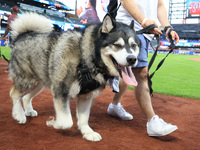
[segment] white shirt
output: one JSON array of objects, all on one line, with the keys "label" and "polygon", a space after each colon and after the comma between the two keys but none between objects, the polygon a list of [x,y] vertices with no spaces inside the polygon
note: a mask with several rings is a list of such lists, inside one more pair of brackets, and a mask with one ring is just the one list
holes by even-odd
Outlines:
[{"label": "white shirt", "polygon": [[[156,22],[158,21],[157,16],[157,10],[158,0],[134,0],[138,7],[142,13],[147,19],[151,19],[156,21]],[[135,20],[126,10],[122,5],[121,5],[118,10],[117,13],[116,20],[120,22],[122,22],[128,25],[132,22],[133,19],[134,21],[134,27],[137,32],[138,30],[142,29],[141,25],[136,21]],[[145,34],[145,37],[149,39],[150,41],[153,37],[152,33],[151,35]],[[118,5],[120,4],[120,0],[118,0]]]}]

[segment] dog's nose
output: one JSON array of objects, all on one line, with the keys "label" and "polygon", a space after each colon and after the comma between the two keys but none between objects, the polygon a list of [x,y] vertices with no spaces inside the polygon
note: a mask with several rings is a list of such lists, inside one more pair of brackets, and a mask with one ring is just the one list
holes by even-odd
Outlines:
[{"label": "dog's nose", "polygon": [[127,61],[129,64],[133,64],[137,61],[136,60],[135,56],[131,55],[130,54],[127,58]]}]

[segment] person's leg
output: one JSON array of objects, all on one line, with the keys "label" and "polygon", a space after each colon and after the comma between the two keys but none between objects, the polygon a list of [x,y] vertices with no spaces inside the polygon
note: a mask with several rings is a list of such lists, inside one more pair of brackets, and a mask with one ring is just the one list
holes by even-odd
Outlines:
[{"label": "person's leg", "polygon": [[119,91],[120,91],[119,93],[115,93],[113,97],[112,103],[109,106],[107,110],[108,114],[119,118],[123,120],[132,120],[133,118],[133,117],[130,113],[126,112],[126,110],[122,107],[121,103],[121,99],[122,99],[127,88],[128,87],[126,83],[120,78],[119,83]]},{"label": "person's leg", "polygon": [[[116,111],[118,110],[122,110],[120,109],[121,107],[124,108],[121,105],[121,101],[127,88],[127,86],[125,82],[121,79],[119,83],[119,93],[115,93],[113,97],[112,104],[109,105],[108,110],[108,114],[113,115],[114,117],[114,115],[122,119],[124,115],[125,116],[128,116],[128,118],[131,118],[126,120],[131,120],[133,117],[132,115],[127,112],[123,109],[123,111]],[[148,42],[142,34],[138,34],[140,35],[137,35],[141,42],[141,48],[140,53],[138,57],[138,63],[137,67],[146,66],[148,66],[147,55],[148,44],[149,44]],[[120,107],[115,109],[114,108],[114,106],[117,106],[119,104]],[[117,113],[120,112],[122,113]],[[111,107],[112,105],[113,107]],[[123,119],[125,120],[127,119]]]},{"label": "person's leg", "polygon": [[133,69],[133,72],[135,76],[138,83],[138,87],[137,85],[134,90],[136,99],[137,99],[138,103],[139,104],[147,119],[147,125],[146,123],[147,128],[147,132],[149,136],[163,136],[169,134],[174,131],[178,129],[177,126],[169,124],[167,124],[164,120],[160,118],[156,115],[155,114],[152,104],[151,97],[149,91],[147,76],[148,74],[148,63],[147,58],[149,41],[143,36],[139,35],[138,37],[140,38],[142,44],[141,46],[141,50],[140,54],[138,58],[139,62],[137,66],[137,68]]},{"label": "person's leg", "polygon": [[151,97],[149,93],[148,83],[147,76],[148,72],[148,68],[146,67],[140,67],[142,68],[133,69],[133,72],[135,76],[138,83],[138,87],[137,85],[134,89],[134,93],[137,100],[142,110],[147,118],[148,123],[154,115],[155,117],[155,113],[152,106]]},{"label": "person's leg", "polygon": [[119,90],[120,92],[119,93],[115,93],[113,97],[112,104],[114,105],[118,105],[116,104],[121,103],[121,101],[125,93],[125,91],[126,91],[128,86],[127,85],[123,80],[123,79],[120,78],[119,83]]},{"label": "person's leg", "polygon": [[[147,119],[147,125],[146,123],[147,128],[147,132],[149,136],[163,136],[169,134],[174,131],[178,129],[177,126],[166,123],[163,119],[160,118],[156,115],[155,114],[152,104],[151,97],[149,91],[147,76],[148,74],[148,67],[138,67],[137,69],[133,69],[133,72],[135,76],[138,83],[138,87],[137,85],[134,90],[136,99],[137,99],[138,103],[139,104]],[[144,61],[143,62],[144,64]]]},{"label": "person's leg", "polygon": [[[121,79],[119,83],[119,93],[115,93],[113,97],[112,103],[113,105],[110,104],[108,108],[108,109],[108,114],[109,114],[113,115],[111,114],[116,114],[114,115],[120,118],[123,118],[120,116],[122,116],[124,115],[120,115],[120,113],[118,113],[119,115],[116,115],[117,113],[114,113],[118,111],[111,111],[110,112],[110,113],[109,112],[109,110],[111,110],[113,109],[109,109],[109,108],[113,108],[110,106],[115,106],[119,104],[121,104],[122,97],[123,97],[125,92],[127,88],[127,86],[125,82]],[[141,42],[140,55],[139,53],[138,59],[138,63],[137,67],[146,66],[148,66],[147,55],[148,42],[142,34],[138,34],[140,35],[137,35]],[[128,114],[129,114],[130,118],[134,118],[130,116],[132,116],[132,115],[127,112],[125,110],[123,111],[119,111],[120,112],[126,112]],[[137,78],[136,79],[137,81]]]},{"label": "person's leg", "polygon": [[[134,93],[135,91],[135,96],[139,104],[147,119],[147,125],[146,123],[147,128],[147,132],[149,136],[163,136],[169,134],[177,129],[178,129],[177,126],[169,124],[168,124],[162,120],[164,119],[159,118],[155,113],[152,106],[151,97],[149,92],[147,76],[148,74],[148,60],[147,62],[148,47],[149,43],[147,39],[145,39],[143,35],[138,35],[138,36],[140,39],[142,44],[141,46],[141,50],[140,54],[138,58],[139,62],[137,66],[137,68],[133,69],[133,72],[135,76],[139,86],[135,87]],[[119,86],[120,90],[120,92],[114,95],[113,100],[113,104],[117,104],[116,103],[121,101],[126,89],[123,85],[123,84],[122,80],[120,83],[121,85]]]}]

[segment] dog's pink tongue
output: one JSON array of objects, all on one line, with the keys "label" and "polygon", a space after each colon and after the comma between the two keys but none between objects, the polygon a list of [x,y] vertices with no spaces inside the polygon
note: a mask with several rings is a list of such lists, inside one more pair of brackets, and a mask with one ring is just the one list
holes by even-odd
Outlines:
[{"label": "dog's pink tongue", "polygon": [[132,72],[131,67],[124,67],[120,68],[122,69],[122,77],[126,84],[129,85],[137,86],[138,84],[133,73]]}]

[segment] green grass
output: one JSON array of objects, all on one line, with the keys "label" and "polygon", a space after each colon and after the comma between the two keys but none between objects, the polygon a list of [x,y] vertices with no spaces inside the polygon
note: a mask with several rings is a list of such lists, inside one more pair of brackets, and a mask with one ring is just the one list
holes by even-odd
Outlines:
[{"label": "green grass", "polygon": [[[152,79],[153,85],[152,85],[154,92],[154,93],[158,93],[168,95],[172,95],[176,96],[193,98],[200,99],[200,61],[194,61],[189,59],[192,58],[200,58],[200,56],[190,55],[184,55],[170,54],[165,61],[161,68],[157,71]],[[166,54],[158,54],[152,67],[150,71],[151,72],[153,72],[156,68],[158,63],[164,58]],[[149,58],[149,61],[152,55],[152,54],[149,54],[148,60]]]},{"label": "green grass", "polygon": [[[200,58],[200,56],[190,55],[184,55],[170,54],[165,61],[161,68],[157,71],[152,79],[154,93],[158,93],[167,95],[171,95],[183,97],[193,98],[200,99],[200,61],[194,61],[189,59],[192,58]],[[160,61],[160,60],[164,58],[166,54],[158,54],[152,67],[150,71],[150,72],[154,71]],[[10,48],[8,47],[1,47],[1,52],[6,58],[10,59]],[[152,54],[149,54],[148,60],[149,58],[149,61],[152,55]],[[132,87],[128,87],[132,89],[134,88]]]},{"label": "green grass", "polygon": [[0,46],[1,54],[1,58],[3,58],[2,55],[4,55],[9,61],[10,57],[10,47],[8,47],[2,46],[1,48]]}]

